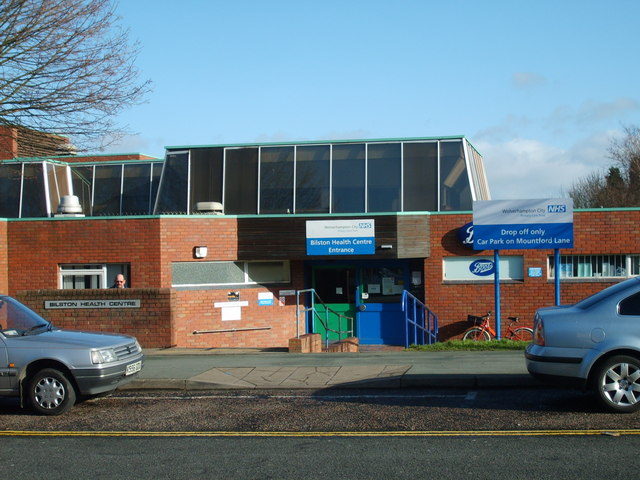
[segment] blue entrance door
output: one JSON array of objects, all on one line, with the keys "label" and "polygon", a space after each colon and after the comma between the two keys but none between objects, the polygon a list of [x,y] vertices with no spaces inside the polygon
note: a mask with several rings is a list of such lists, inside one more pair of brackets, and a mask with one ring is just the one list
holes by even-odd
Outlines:
[{"label": "blue entrance door", "polygon": [[405,330],[404,315],[401,309],[401,304],[389,303],[367,303],[360,306],[357,315],[357,330],[360,343],[366,345],[405,345]]},{"label": "blue entrance door", "polygon": [[405,321],[401,303],[403,290],[408,288],[408,272],[405,266],[401,265],[394,266],[387,264],[377,266],[365,266],[360,269],[361,281],[361,292],[358,296],[357,315],[357,327],[360,343],[376,345],[405,345]]}]

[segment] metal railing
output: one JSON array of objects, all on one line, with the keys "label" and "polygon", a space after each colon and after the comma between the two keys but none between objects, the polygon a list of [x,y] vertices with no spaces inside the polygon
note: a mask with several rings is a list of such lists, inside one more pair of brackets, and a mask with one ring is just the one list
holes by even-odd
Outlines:
[{"label": "metal railing", "polygon": [[438,330],[438,320],[436,315],[430,310],[419,300],[408,291],[404,289],[402,299],[402,311],[404,312],[406,328],[405,343],[405,348],[407,348],[412,344],[419,345],[432,344],[437,342]]},{"label": "metal railing", "polygon": [[[296,334],[299,339],[300,335],[300,314],[303,313],[305,320],[307,311],[311,313],[311,333],[317,333],[313,331],[314,319],[318,319],[325,331],[325,345],[328,350],[329,344],[329,331],[338,335],[338,341],[342,340],[342,333],[347,338],[354,335],[354,321],[353,317],[346,316],[329,308],[318,295],[314,289],[296,290]],[[330,328],[329,323],[329,313],[337,317],[338,329]],[[324,308],[324,320],[320,314],[316,309],[316,304],[321,304]],[[346,319],[349,330],[341,330],[339,329],[343,319]],[[308,300],[301,306],[300,299],[300,294],[307,295]]]}]

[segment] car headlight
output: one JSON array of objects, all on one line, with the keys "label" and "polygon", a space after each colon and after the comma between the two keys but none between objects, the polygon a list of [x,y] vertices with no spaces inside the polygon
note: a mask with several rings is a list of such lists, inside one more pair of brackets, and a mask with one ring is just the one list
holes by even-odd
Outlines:
[{"label": "car headlight", "polygon": [[118,359],[113,349],[104,349],[102,350],[92,351],[91,354],[92,363],[97,364],[107,363],[117,361]]}]

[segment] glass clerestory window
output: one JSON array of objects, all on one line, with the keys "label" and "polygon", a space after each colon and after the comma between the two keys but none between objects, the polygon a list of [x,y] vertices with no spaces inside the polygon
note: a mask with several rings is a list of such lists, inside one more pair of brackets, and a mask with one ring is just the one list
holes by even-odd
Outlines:
[{"label": "glass clerestory window", "polygon": [[42,161],[40,162],[12,162],[0,163],[0,189],[3,193],[3,200],[0,204],[0,218],[26,218],[47,217],[56,216],[61,197],[71,195],[78,196],[83,214],[87,216],[119,215],[148,215],[152,213],[158,188],[162,162],[86,164],[68,164]]},{"label": "glass clerestory window", "polygon": [[[194,203],[202,201],[223,203],[224,214],[349,213],[471,210],[474,197],[471,178],[483,179],[481,156],[469,146],[475,156],[470,168],[466,158],[467,144],[464,139],[338,143],[313,145],[277,145],[192,148],[184,151],[170,151],[166,157],[163,180],[155,214],[196,213]],[[486,199],[489,190],[483,184],[477,188],[476,199]]]}]

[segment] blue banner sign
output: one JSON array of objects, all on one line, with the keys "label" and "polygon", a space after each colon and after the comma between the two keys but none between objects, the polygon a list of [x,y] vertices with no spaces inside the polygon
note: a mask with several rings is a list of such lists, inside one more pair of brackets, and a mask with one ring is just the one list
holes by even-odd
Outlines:
[{"label": "blue banner sign", "polygon": [[373,218],[362,220],[309,221],[306,221],[306,233],[307,255],[362,255],[375,254],[375,227]]},{"label": "blue banner sign", "polygon": [[516,200],[474,201],[473,206],[473,224],[474,250],[525,249],[543,249],[572,248],[574,243],[573,226],[573,204],[572,199],[544,199],[540,200]]}]

